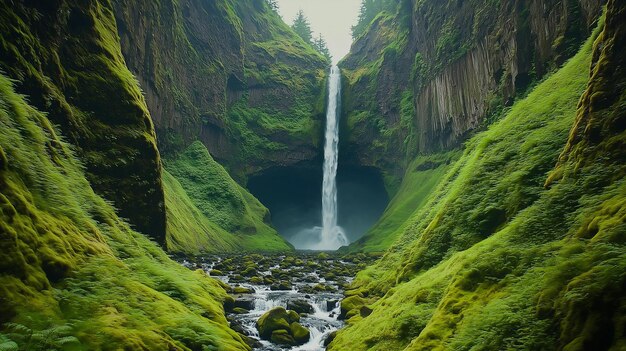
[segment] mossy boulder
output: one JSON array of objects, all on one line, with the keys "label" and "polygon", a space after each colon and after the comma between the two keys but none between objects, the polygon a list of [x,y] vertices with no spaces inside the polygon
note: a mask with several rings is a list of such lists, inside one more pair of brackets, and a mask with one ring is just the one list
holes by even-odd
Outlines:
[{"label": "mossy boulder", "polygon": [[235,294],[252,294],[256,291],[254,289],[241,286],[238,286],[234,288],[233,291]]},{"label": "mossy boulder", "polygon": [[270,339],[270,341],[277,344],[288,345],[294,345],[296,344],[295,340],[292,335],[289,334],[289,331],[282,329],[278,330],[276,330],[272,332]]},{"label": "mossy boulder", "polygon": [[310,331],[299,323],[297,322],[293,322],[290,326],[290,330],[293,337],[297,345],[298,344],[303,344],[309,341],[310,339]]},{"label": "mossy boulder", "polygon": [[363,297],[356,295],[345,298],[345,299],[341,301],[341,311],[339,319],[348,319],[355,315],[360,313],[360,308],[364,306],[368,302]]},{"label": "mossy boulder", "polygon": [[304,344],[310,339],[310,331],[304,327],[299,323],[300,317],[295,311],[289,311],[282,307],[276,307],[260,317],[256,324],[257,329],[261,338],[265,340],[269,340],[273,343],[292,346]]}]

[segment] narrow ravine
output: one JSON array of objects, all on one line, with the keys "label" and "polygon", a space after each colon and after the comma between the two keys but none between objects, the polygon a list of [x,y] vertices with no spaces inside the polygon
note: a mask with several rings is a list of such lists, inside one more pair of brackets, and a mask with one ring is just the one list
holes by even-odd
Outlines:
[{"label": "narrow ravine", "polygon": [[[334,253],[299,252],[292,255],[253,255],[207,256],[181,260],[182,264],[192,269],[200,268],[213,277],[219,279],[228,285],[228,289],[234,301],[226,302],[225,309],[232,329],[248,337],[248,341],[254,350],[274,351],[285,350],[317,351],[325,349],[325,343],[331,333],[341,328],[344,324],[341,318],[340,302],[343,297],[344,288],[351,282],[357,272],[371,262],[373,257],[363,254],[341,256]],[[261,340],[255,324],[263,314],[276,307],[283,307],[297,312],[300,317],[300,323],[310,331],[310,339],[305,344],[297,346],[278,345],[266,340]]]}]

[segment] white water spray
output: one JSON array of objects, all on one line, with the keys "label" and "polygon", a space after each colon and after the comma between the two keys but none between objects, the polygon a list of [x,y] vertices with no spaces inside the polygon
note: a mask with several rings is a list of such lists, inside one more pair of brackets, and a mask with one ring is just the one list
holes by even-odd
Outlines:
[{"label": "white water spray", "polygon": [[328,105],[326,119],[326,125],[324,155],[322,196],[322,227],[316,227],[304,230],[297,234],[291,241],[297,248],[319,250],[335,250],[342,246],[350,244],[343,230],[337,223],[337,189],[336,178],[338,163],[339,137],[339,126],[338,115],[340,103],[341,91],[341,75],[338,66],[332,66],[330,74],[328,88]]}]

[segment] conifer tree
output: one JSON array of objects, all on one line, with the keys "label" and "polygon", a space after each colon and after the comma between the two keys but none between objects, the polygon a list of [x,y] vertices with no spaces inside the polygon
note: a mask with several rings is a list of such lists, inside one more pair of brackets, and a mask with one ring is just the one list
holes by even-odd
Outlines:
[{"label": "conifer tree", "polygon": [[266,0],[266,1],[268,5],[273,11],[278,12],[278,7],[277,0]]},{"label": "conifer tree", "polygon": [[309,21],[302,10],[300,10],[297,15],[292,25],[292,29],[306,42],[313,45],[313,36]]},{"label": "conifer tree", "polygon": [[321,34],[319,34],[319,36],[314,40],[313,44],[314,48],[326,58],[328,62],[332,61],[332,56],[327,46],[327,42]]},{"label": "conifer tree", "polygon": [[385,11],[392,11],[397,4],[397,1],[391,0],[362,0],[357,24],[352,27],[352,34],[353,38],[357,38],[361,33],[363,33],[372,21],[380,12]]}]

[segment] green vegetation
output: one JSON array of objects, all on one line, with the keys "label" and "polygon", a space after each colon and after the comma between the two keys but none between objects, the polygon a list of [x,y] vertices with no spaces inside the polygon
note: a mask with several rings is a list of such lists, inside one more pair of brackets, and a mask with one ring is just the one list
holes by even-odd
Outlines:
[{"label": "green vegetation", "polygon": [[162,242],[165,236],[165,217],[160,162],[153,125],[137,81],[127,68],[121,52],[115,19],[110,1],[83,3],[62,0],[47,7],[29,3],[3,4],[0,8],[0,70],[17,81],[16,90],[28,95],[32,105],[45,112],[53,123],[58,124],[69,141],[76,147],[76,151],[86,168],[86,176],[98,194],[113,202],[124,218],[128,218],[138,230]]},{"label": "green vegetation", "polygon": [[226,294],[219,283],[200,271],[193,272],[170,260],[159,247],[144,236],[135,232],[115,214],[114,208],[93,192],[71,147],[61,139],[59,132],[43,114],[27,104],[23,96],[16,94],[7,78],[0,76],[0,219],[0,228],[3,238],[0,244],[0,323],[4,323],[0,328],[0,344],[5,348],[25,350],[164,349],[197,350],[205,348],[219,350],[249,350],[239,335],[229,329],[221,306]]},{"label": "green vegetation", "polygon": [[389,11],[394,14],[397,7],[397,2],[388,0],[362,0],[358,18],[357,24],[352,27],[352,35],[353,39],[357,38],[365,32],[367,28],[375,17],[380,13],[384,11]]},{"label": "green vegetation", "polygon": [[451,163],[459,157],[458,152],[444,153],[417,157],[409,166],[403,178],[402,183],[384,213],[374,226],[360,239],[348,247],[347,251],[383,252],[388,249],[405,229],[408,224],[408,219],[417,214],[440,183],[449,168]]},{"label": "green vegetation", "polygon": [[[567,174],[545,189],[544,184],[564,145],[576,114],[577,103],[586,85],[591,58],[592,37],[564,67],[541,83],[524,100],[518,101],[501,120],[469,141],[460,159],[452,165],[425,205],[405,223],[401,236],[380,261],[359,274],[348,295],[378,299],[368,306],[374,311],[366,317],[354,313],[347,328],[339,333],[330,346],[330,350],[445,350],[559,349],[576,350],[601,349],[620,350],[625,346],[622,334],[626,259],[624,234],[626,230],[626,170],[619,156],[604,159],[582,158],[572,162],[562,161],[560,174]],[[624,110],[624,104],[617,102],[613,113]],[[612,145],[609,138],[601,144],[605,147]],[[619,138],[623,138],[623,130],[617,130]]]},{"label": "green vegetation", "polygon": [[325,40],[321,34],[316,38],[314,38],[313,33],[311,29],[310,24],[307,18],[302,10],[300,10],[294,19],[291,27],[295,33],[303,39],[305,43],[307,43],[313,47],[319,53],[325,58],[328,63],[332,60],[332,56],[331,56]]},{"label": "green vegetation", "polygon": [[295,17],[291,27],[294,31],[297,34],[307,43],[313,43],[313,36],[310,24],[303,11],[301,9]]},{"label": "green vegetation", "polygon": [[[320,107],[319,100],[323,100],[328,62],[312,45],[301,38],[284,22],[272,7],[275,2],[262,0],[248,1],[223,0],[195,3],[187,7],[178,1],[134,1],[115,0],[115,11],[124,45],[123,51],[132,70],[136,72],[150,97],[148,101],[155,123],[161,151],[165,158],[174,158],[196,140],[200,140],[227,169],[236,180],[243,184],[247,176],[276,165],[300,161],[292,159],[286,148],[297,149],[302,158],[309,160],[317,156],[322,134],[320,126],[323,120],[324,105]],[[135,17],[139,12],[146,21],[137,26]],[[283,125],[293,126],[283,130],[264,127]],[[263,116],[264,125],[255,125],[256,116]],[[207,16],[189,16],[185,12],[206,13]],[[293,135],[294,126],[299,126]]]},{"label": "green vegetation", "polygon": [[167,216],[167,228],[166,245],[169,252],[179,252],[196,255],[201,253],[220,252],[233,252],[239,245],[237,238],[209,220],[194,204],[180,184],[169,172],[163,171],[163,178]]},{"label": "green vegetation", "polygon": [[[175,159],[166,161],[166,168],[171,175],[166,173],[165,180],[168,218],[175,220],[168,227],[168,247],[173,250],[182,250],[186,252],[229,252],[236,248],[252,251],[284,251],[293,249],[267,222],[269,218],[269,211],[253,196],[233,180],[225,169],[214,160],[201,142],[196,141]],[[194,247],[194,242],[203,243],[201,247]]]}]

